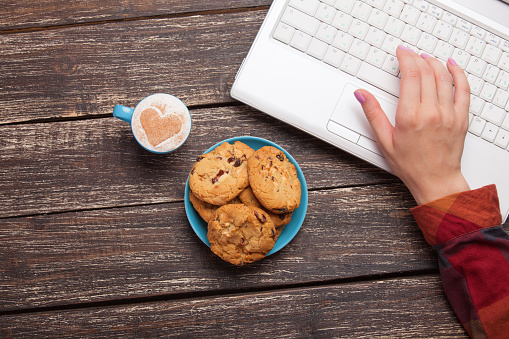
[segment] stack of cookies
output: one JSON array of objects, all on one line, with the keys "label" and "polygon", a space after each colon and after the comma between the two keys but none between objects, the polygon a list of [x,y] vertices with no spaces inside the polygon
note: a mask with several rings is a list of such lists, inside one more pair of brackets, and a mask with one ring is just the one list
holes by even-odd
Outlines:
[{"label": "stack of cookies", "polygon": [[224,260],[236,265],[241,265],[261,259],[272,249],[284,226],[290,222],[292,213],[300,205],[301,187],[295,166],[288,160],[283,151],[271,146],[265,146],[256,151],[240,141],[236,141],[232,144],[225,142],[210,152],[198,157],[191,171],[189,179],[191,203],[208,225],[207,237],[211,245],[211,250]]}]

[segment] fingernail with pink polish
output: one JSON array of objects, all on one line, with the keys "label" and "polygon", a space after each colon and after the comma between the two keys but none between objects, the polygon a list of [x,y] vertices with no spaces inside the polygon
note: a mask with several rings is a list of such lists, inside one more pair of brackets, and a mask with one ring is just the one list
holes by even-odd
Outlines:
[{"label": "fingernail with pink polish", "polygon": [[448,59],[448,60],[450,64],[456,66],[457,64],[455,60],[451,58]]},{"label": "fingernail with pink polish", "polygon": [[355,90],[354,95],[360,104],[362,105],[364,104],[366,100],[360,91],[356,91]]},{"label": "fingernail with pink polish", "polygon": [[426,59],[430,57],[431,56],[425,53],[422,53],[421,56],[423,59]]}]

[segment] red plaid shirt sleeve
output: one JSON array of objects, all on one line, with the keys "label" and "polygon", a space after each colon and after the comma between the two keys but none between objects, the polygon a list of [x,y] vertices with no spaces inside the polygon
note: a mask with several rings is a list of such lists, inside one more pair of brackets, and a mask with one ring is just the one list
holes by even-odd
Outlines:
[{"label": "red plaid shirt sleeve", "polygon": [[509,237],[502,227],[497,191],[493,184],[479,189],[454,194],[414,208],[412,212],[426,239],[438,253],[439,266],[445,292],[457,316],[471,337],[476,338],[509,338]]}]

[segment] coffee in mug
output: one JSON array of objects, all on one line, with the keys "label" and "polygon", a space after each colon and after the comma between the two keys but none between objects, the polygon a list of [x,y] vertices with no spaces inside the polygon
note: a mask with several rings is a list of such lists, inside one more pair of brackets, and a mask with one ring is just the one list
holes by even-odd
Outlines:
[{"label": "coffee in mug", "polygon": [[141,146],[150,151],[156,153],[168,153],[178,148],[186,141],[191,129],[191,119],[190,114],[186,106],[177,98],[171,95],[159,93],[147,97],[140,102],[134,110],[125,106],[117,105],[114,110],[114,116],[131,124],[133,133],[136,139]]}]

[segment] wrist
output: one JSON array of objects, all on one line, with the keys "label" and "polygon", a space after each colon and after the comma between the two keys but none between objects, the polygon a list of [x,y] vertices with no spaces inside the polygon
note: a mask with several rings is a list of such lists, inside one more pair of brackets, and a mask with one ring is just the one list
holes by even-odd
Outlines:
[{"label": "wrist", "polygon": [[460,172],[459,174],[451,177],[443,177],[437,180],[421,181],[414,185],[407,185],[407,186],[419,206],[420,205],[442,198],[451,194],[457,193],[470,190],[470,187],[463,175]]}]

